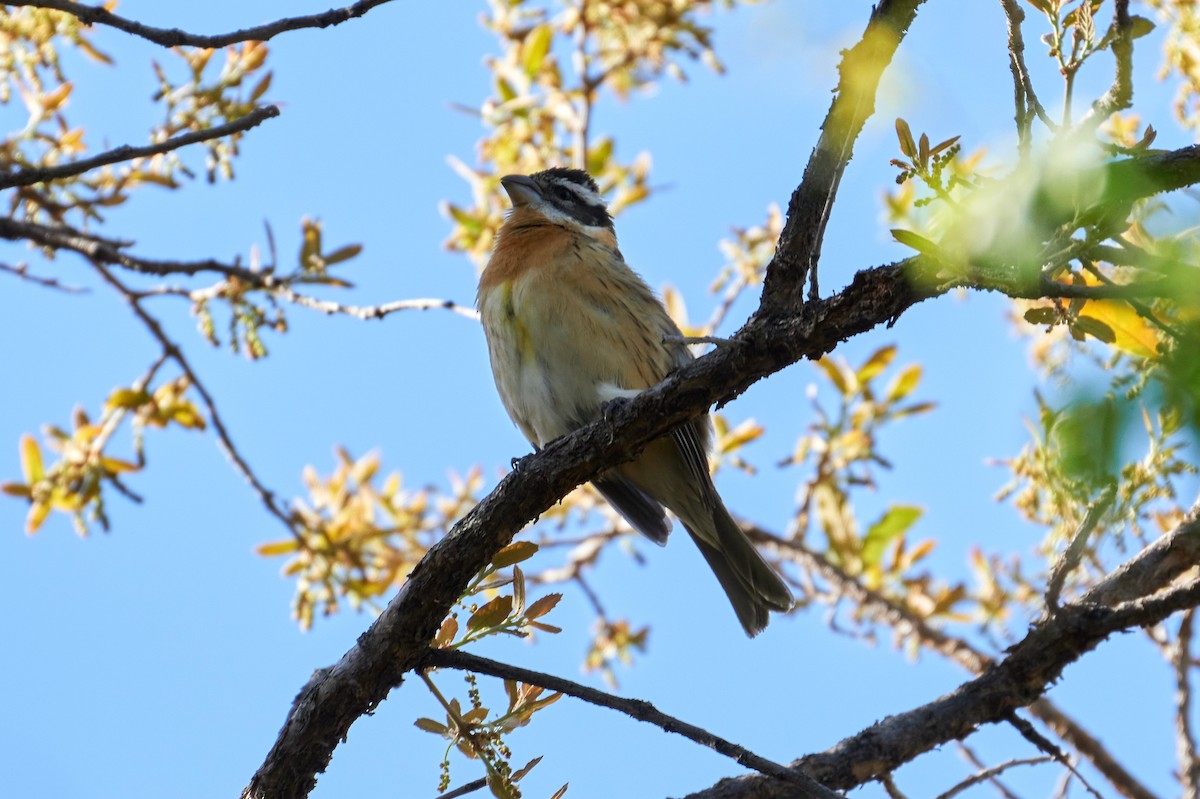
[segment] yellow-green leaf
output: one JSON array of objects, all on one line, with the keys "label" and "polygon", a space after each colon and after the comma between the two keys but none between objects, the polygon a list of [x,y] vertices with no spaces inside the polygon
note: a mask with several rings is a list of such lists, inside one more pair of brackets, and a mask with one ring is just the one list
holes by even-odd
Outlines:
[{"label": "yellow-green leaf", "polygon": [[882,372],[894,359],[897,352],[896,344],[883,346],[874,352],[857,372],[857,377],[860,383],[865,384]]},{"label": "yellow-green leaf", "polygon": [[917,251],[923,254],[938,257],[940,250],[938,245],[933,241],[911,231],[896,228],[890,231],[896,241]]},{"label": "yellow-green leaf", "polygon": [[553,35],[553,31],[550,25],[544,23],[534,28],[527,36],[522,45],[522,65],[527,75],[533,77],[540,71],[546,56],[550,51]]},{"label": "yellow-green leaf", "polygon": [[1156,358],[1158,353],[1158,337],[1153,327],[1130,306],[1124,302],[1116,300],[1088,301],[1085,307],[1087,315],[1079,320],[1090,317],[1107,326],[1113,333],[1112,345],[1126,352],[1141,358]]},{"label": "yellow-green leaf", "polygon": [[901,371],[891,382],[886,391],[886,398],[889,403],[898,401],[909,395],[919,383],[923,372],[921,364],[910,364]]},{"label": "yellow-green leaf", "polygon": [[27,484],[32,485],[44,479],[44,468],[40,448],[36,440],[30,434],[24,434],[20,441],[20,454],[22,473]]},{"label": "yellow-green leaf", "polygon": [[50,506],[43,502],[34,502],[30,507],[26,519],[26,534],[31,535],[36,533],[50,512]]},{"label": "yellow-green leaf", "polygon": [[896,505],[888,509],[883,516],[868,529],[863,544],[861,558],[864,565],[869,568],[878,565],[886,546],[897,537],[905,533],[923,514],[923,509],[914,506]]},{"label": "yellow-green leaf", "polygon": [[299,545],[297,539],[286,539],[258,545],[255,549],[256,554],[266,557],[278,556],[288,554],[297,551]]},{"label": "yellow-green leaf", "polygon": [[823,357],[817,361],[817,366],[822,369],[830,380],[842,395],[847,395],[851,392],[849,381],[840,364],[832,358],[827,357]]}]

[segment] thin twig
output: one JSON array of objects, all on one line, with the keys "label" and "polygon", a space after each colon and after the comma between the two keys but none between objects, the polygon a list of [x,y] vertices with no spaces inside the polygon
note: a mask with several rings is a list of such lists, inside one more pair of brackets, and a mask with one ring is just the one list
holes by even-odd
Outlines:
[{"label": "thin twig", "polygon": [[1024,738],[1052,759],[1067,768],[1096,799],[1104,799],[1085,779],[1078,771],[1059,747],[1036,730],[1030,722],[1020,716],[1014,711],[1008,715],[1007,720]]},{"label": "thin twig", "polygon": [[1007,21],[1008,43],[1011,70],[1013,74],[1016,125],[1018,129],[1018,148],[1023,159],[1028,155],[1032,142],[1031,129],[1032,118],[1035,114],[1050,130],[1056,131],[1058,127],[1045,111],[1035,93],[1024,58],[1025,47],[1021,27],[1025,18],[1024,11],[1015,0],[1000,0]]},{"label": "thin twig", "polygon": [[811,302],[819,296],[816,274],[826,227],[843,173],[853,154],[853,146],[867,119],[875,112],[875,97],[880,79],[924,0],[882,0],[874,8],[863,35],[855,46],[845,51],[839,67],[839,83],[837,93],[821,126],[821,136],[809,159],[801,182],[790,199],[787,218],[776,252],[766,269],[760,313],[793,313],[805,300],[804,288],[811,281],[807,302]]},{"label": "thin twig", "polygon": [[22,280],[65,293],[74,294],[88,293],[90,290],[84,287],[66,285],[53,278],[46,278],[28,273],[28,265],[23,263],[16,266],[0,263],[0,271],[14,275]]},{"label": "thin twig", "polygon": [[1197,799],[1200,795],[1200,760],[1197,756],[1197,744],[1191,725],[1191,689],[1189,677],[1191,666],[1191,643],[1194,625],[1194,611],[1190,610],[1183,614],[1172,654],[1172,663],[1175,679],[1175,706],[1176,750],[1179,763],[1179,778],[1182,788],[1181,799]]},{"label": "thin twig", "polygon": [[1132,19],[1129,13],[1129,0],[1115,0],[1114,6],[1113,21],[1106,36],[1112,39],[1111,49],[1114,55],[1115,71],[1113,81],[1106,93],[1094,102],[1088,112],[1080,121],[1080,128],[1096,128],[1113,114],[1130,106],[1133,93],[1132,82],[1133,56]]},{"label": "thin twig", "polygon": [[1054,761],[1050,756],[1011,760],[993,767],[988,768],[973,775],[940,795],[935,799],[950,799],[968,788],[985,781],[994,781],[996,776],[1013,767],[1025,765],[1036,765]]},{"label": "thin twig", "polygon": [[1045,604],[1051,613],[1057,612],[1059,605],[1058,600],[1067,577],[1078,565],[1083,556],[1088,539],[1112,504],[1116,495],[1116,489],[1113,484],[1105,487],[1099,498],[1091,504],[1068,545],[1053,569],[1049,578],[1045,594]]},{"label": "thin twig", "polygon": [[740,764],[766,775],[799,787],[805,796],[817,796],[831,799],[839,795],[802,773],[761,757],[740,746],[693,725],[661,712],[647,701],[623,698],[555,676],[499,662],[458,650],[430,649],[421,660],[418,670],[430,667],[454,668],[540,686],[546,689],[562,693],[598,706],[622,712],[634,719],[654,725],[667,732],[675,733],[733,759]]},{"label": "thin twig", "polygon": [[[962,741],[958,741],[957,744],[959,750],[972,766],[982,771],[988,768],[985,764],[967,744]],[[990,775],[987,779],[997,791],[1005,799],[1020,799],[995,775]]]},{"label": "thin twig", "polygon": [[291,519],[280,507],[273,492],[262,483],[235,445],[216,406],[214,399],[182,353],[181,349],[166,334],[158,320],[143,309],[136,295],[118,279],[102,264],[94,261],[93,266],[103,279],[119,293],[167,354],[179,367],[199,394],[206,407],[219,441],[227,456],[238,471],[257,493],[266,509],[282,523],[293,537],[297,537],[298,533]]},{"label": "thin twig", "polygon": [[166,153],[189,145],[249,130],[281,113],[277,106],[263,106],[234,121],[204,130],[194,131],[167,139],[159,143],[143,146],[122,145],[92,157],[50,167],[21,169],[0,176],[0,189],[24,186],[72,177],[103,166]]},{"label": "thin twig", "polygon": [[268,23],[227,33],[207,35],[189,33],[176,28],[167,29],[150,26],[113,14],[104,7],[83,5],[72,0],[17,0],[6,4],[12,6],[23,6],[57,10],[74,16],[87,25],[105,25],[165,47],[187,46],[205,48],[218,48],[246,41],[266,41],[282,33],[307,28],[326,28],[362,16],[372,9],[391,0],[360,0],[352,5],[315,14],[284,18]]},{"label": "thin twig", "polygon": [[879,776],[879,781],[885,790],[890,799],[908,799],[896,783],[892,771]]},{"label": "thin twig", "polygon": [[[794,540],[780,538],[765,530],[742,522],[741,527],[753,541],[765,544],[785,557],[800,563],[806,571],[815,571],[838,586],[839,594],[845,596],[858,607],[902,635],[912,635],[925,648],[934,651],[955,662],[973,674],[980,674],[995,664],[994,659],[983,653],[963,639],[951,635],[933,626],[907,607],[862,584],[822,556]],[[1124,767],[1098,739],[1062,711],[1049,699],[1043,696],[1029,706],[1029,711],[1049,727],[1100,772],[1116,790],[1130,799],[1159,799]]]},{"label": "thin twig", "polygon": [[479,778],[479,779],[469,782],[455,789],[439,795],[438,799],[457,799],[484,788],[488,785],[486,778]]},{"label": "thin twig", "polygon": [[336,302],[317,299],[306,295],[302,295],[285,285],[279,284],[273,292],[282,298],[297,305],[331,315],[341,314],[364,320],[381,319],[388,315],[399,311],[416,310],[445,309],[469,319],[478,320],[480,316],[475,309],[445,299],[431,298],[419,298],[394,301],[373,306],[344,305]]}]

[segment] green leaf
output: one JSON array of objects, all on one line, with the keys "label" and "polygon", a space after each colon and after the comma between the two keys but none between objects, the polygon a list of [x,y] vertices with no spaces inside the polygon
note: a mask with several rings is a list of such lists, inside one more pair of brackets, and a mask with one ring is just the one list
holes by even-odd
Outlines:
[{"label": "green leaf", "polygon": [[1130,17],[1131,29],[1131,38],[1136,39],[1147,35],[1153,31],[1156,27],[1154,22],[1144,17],[1135,15]]},{"label": "green leaf", "polygon": [[1059,314],[1056,308],[1050,307],[1039,307],[1027,309],[1023,316],[1026,322],[1036,325],[1047,324],[1051,325],[1059,320]]},{"label": "green leaf", "polygon": [[888,509],[881,518],[868,529],[863,545],[861,558],[865,567],[877,566],[888,544],[896,538],[906,532],[923,514],[923,510],[917,506],[895,505]]},{"label": "green leaf", "polygon": [[940,249],[935,242],[911,231],[900,229],[891,229],[891,233],[896,241],[917,251],[923,254],[938,257],[940,254]]},{"label": "green leaf", "polygon": [[1105,343],[1112,344],[1116,341],[1116,335],[1112,328],[1106,323],[1092,317],[1086,316],[1080,316],[1072,323],[1072,327]]}]

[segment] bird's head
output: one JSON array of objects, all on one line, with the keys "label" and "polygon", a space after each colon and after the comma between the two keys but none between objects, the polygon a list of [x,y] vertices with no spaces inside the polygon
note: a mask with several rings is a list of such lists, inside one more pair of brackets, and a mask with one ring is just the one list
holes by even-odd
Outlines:
[{"label": "bird's head", "polygon": [[593,179],[583,170],[558,167],[527,175],[510,175],[501,179],[501,183],[511,199],[515,211],[525,211],[543,217],[549,222],[594,236],[614,232],[612,219]]}]

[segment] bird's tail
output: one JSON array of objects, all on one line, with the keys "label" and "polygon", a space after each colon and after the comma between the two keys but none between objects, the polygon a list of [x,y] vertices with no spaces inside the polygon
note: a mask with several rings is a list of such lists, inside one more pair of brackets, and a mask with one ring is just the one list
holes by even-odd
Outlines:
[{"label": "bird's tail", "polygon": [[685,526],[711,568],[728,597],[738,618],[747,634],[753,638],[767,626],[770,611],[786,611],[791,608],[794,600],[788,587],[741,530],[719,500],[712,509],[717,545],[713,545],[709,537],[699,535],[685,522]]}]

